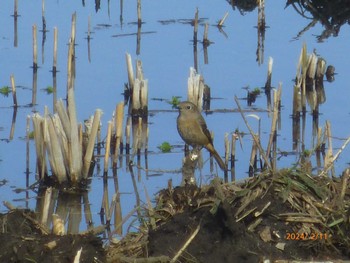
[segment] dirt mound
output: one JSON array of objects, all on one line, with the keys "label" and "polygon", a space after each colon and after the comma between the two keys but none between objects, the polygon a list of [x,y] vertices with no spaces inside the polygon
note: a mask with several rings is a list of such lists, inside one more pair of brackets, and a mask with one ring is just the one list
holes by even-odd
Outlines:
[{"label": "dirt mound", "polygon": [[350,240],[347,234],[349,227],[349,190],[347,180],[331,179],[324,177],[312,177],[300,171],[283,170],[273,175],[267,174],[253,178],[242,185],[228,184],[220,184],[218,180],[214,180],[211,186],[199,189],[194,186],[187,186],[183,188],[167,189],[160,193],[158,200],[160,214],[166,218],[159,227],[149,232],[149,256],[166,255],[170,258],[175,258],[179,252],[182,262],[259,262],[263,259],[311,260],[350,259]]},{"label": "dirt mound", "polygon": [[256,242],[254,236],[244,231],[245,227],[242,223],[232,224],[227,219],[224,211],[220,208],[215,216],[211,214],[208,208],[203,208],[192,212],[187,211],[181,214],[175,216],[167,223],[158,228],[156,231],[151,231],[149,235],[149,252],[151,256],[167,255],[172,258],[180,249],[198,227],[199,225],[199,231],[182,256],[181,261],[190,262],[257,262],[259,255],[262,251],[259,247],[260,242]]},{"label": "dirt mound", "polygon": [[105,262],[105,253],[102,247],[101,239],[92,235],[67,235],[61,236],[43,233],[44,230],[36,222],[34,213],[27,210],[20,210],[15,209],[6,214],[0,216],[0,225],[2,226],[0,236],[0,262],[36,262],[49,263],[58,262],[62,263],[65,262],[69,263],[73,262],[79,250],[81,250],[80,262]]},{"label": "dirt mound", "polygon": [[12,210],[8,213],[0,216],[1,231],[0,236],[0,262],[72,262],[82,247],[80,262],[260,262],[264,259],[277,260],[333,260],[350,258],[350,239],[347,234],[350,228],[349,218],[350,196],[348,180],[350,173],[344,173],[343,178],[313,177],[299,170],[285,169],[272,174],[266,173],[250,179],[243,183],[230,183],[224,184],[217,178],[209,185],[199,188],[193,185],[164,189],[157,196],[155,208],[150,206],[139,209],[140,232],[129,233],[122,239],[104,249],[99,238],[92,235],[70,235],[60,236],[47,233],[35,219],[35,214],[25,210]]}]

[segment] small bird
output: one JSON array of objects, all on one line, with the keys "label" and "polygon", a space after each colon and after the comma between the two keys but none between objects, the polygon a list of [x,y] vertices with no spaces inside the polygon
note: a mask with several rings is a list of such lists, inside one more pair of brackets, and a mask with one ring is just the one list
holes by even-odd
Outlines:
[{"label": "small bird", "polygon": [[177,120],[177,128],[180,136],[185,142],[193,147],[203,147],[207,149],[214,157],[218,164],[222,170],[226,170],[225,165],[223,161],[217,151],[215,150],[211,136],[205,121],[203,117],[199,111],[196,105],[188,101],[184,101],[178,105],[179,113]]}]

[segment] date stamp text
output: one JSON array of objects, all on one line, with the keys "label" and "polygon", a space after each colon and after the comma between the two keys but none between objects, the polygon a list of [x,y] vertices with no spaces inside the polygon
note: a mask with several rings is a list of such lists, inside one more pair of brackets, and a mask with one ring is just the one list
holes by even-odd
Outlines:
[{"label": "date stamp text", "polygon": [[329,237],[327,233],[318,233],[314,232],[310,233],[299,233],[287,232],[285,236],[285,239],[288,240],[296,241],[301,240],[301,241],[308,240],[327,240]]}]

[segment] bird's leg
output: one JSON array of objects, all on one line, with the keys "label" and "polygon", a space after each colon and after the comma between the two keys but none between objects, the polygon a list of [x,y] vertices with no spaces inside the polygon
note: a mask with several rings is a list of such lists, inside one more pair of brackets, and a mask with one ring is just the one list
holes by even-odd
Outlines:
[{"label": "bird's leg", "polygon": [[184,149],[185,157],[189,156],[190,150],[189,149],[189,145],[187,144],[186,143]]}]

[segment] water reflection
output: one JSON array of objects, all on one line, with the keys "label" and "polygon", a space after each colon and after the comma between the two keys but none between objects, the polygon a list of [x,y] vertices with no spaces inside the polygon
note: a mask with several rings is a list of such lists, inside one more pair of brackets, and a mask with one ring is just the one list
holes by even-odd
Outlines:
[{"label": "water reflection", "polygon": [[15,131],[15,127],[17,112],[17,107],[16,105],[13,109],[12,121],[11,126],[9,138],[10,141],[13,140],[14,133]]},{"label": "water reflection", "polygon": [[[257,3],[258,1],[252,0],[244,1],[246,0],[226,0],[232,7],[235,11],[236,6],[237,8],[241,14],[244,14],[246,12],[250,12],[254,10],[257,7],[258,3]],[[259,1],[259,2],[264,2],[264,0],[263,1]]]},{"label": "water reflection", "polygon": [[265,14],[265,5],[264,0],[260,1],[259,0],[258,11],[258,16],[257,29],[258,33],[257,50],[256,52],[257,56],[257,61],[259,65],[263,64],[264,62],[264,49],[265,33],[266,29]]},{"label": "water reflection", "polygon": [[18,0],[15,0],[14,3],[14,11],[13,15],[14,19],[14,47],[17,47],[18,45],[18,28],[17,24],[18,18]]},{"label": "water reflection", "polygon": [[[345,0],[339,1],[311,0],[312,1],[296,0],[286,0],[286,7],[292,6],[294,9],[301,17],[312,21],[304,28],[298,34],[294,39],[299,39],[304,33],[319,23],[325,28],[322,33],[316,37],[319,42],[322,42],[331,36],[337,37],[340,31],[340,28],[344,25],[349,24],[350,20],[350,16],[349,1]],[[241,14],[245,14],[247,12],[251,12],[258,7],[258,29],[260,27],[264,28],[265,24],[260,22],[265,22],[264,12],[260,12],[263,8],[265,1],[248,1],[227,0],[234,10],[237,7]],[[263,34],[266,30],[259,30],[259,32]]]},{"label": "water reflection", "polygon": [[38,221],[43,225],[50,229],[55,226],[54,221],[54,214],[65,222],[66,222],[67,229],[61,234],[76,234],[80,232],[82,220],[83,216],[84,216],[86,226],[88,231],[93,229],[93,223],[91,210],[87,192],[80,193],[72,192],[67,192],[53,188],[48,188],[46,189],[41,189],[38,193],[36,209],[35,210],[38,215]]},{"label": "water reflection", "polygon": [[37,104],[37,84],[38,76],[37,72],[38,74],[38,68],[36,63],[34,67],[33,65],[33,70],[32,87],[32,98],[31,105],[34,106]]},{"label": "water reflection", "polygon": [[[130,177],[131,182],[133,189],[137,193],[135,206],[142,204],[142,196],[139,192],[145,191],[140,184],[156,175],[163,174],[165,177],[172,173],[177,174],[181,173],[178,167],[182,167],[181,159],[182,155],[182,144],[180,154],[178,148],[171,154],[162,156],[153,150],[155,144],[160,140],[168,140],[175,145],[178,141],[177,137],[173,135],[172,131],[164,130],[164,127],[171,129],[170,122],[173,121],[173,111],[168,109],[168,105],[165,106],[161,103],[151,103],[152,111],[143,112],[144,106],[133,108],[136,103],[130,103],[130,98],[128,92],[132,94],[130,85],[126,85],[125,92],[125,103],[116,105],[115,100],[119,101],[124,98],[118,97],[119,89],[116,92],[113,88],[122,84],[107,80],[107,83],[93,83],[85,64],[86,60],[91,61],[91,52],[97,52],[92,45],[90,48],[91,33],[93,33],[90,28],[90,15],[88,21],[87,46],[87,53],[84,45],[79,45],[79,50],[83,46],[83,53],[77,61],[81,63],[77,67],[84,70],[84,73],[79,72],[77,76],[80,82],[79,87],[77,87],[80,97],[82,93],[80,87],[86,85],[86,83],[81,80],[85,78],[92,81],[88,84],[94,87],[107,86],[111,89],[98,91],[104,96],[94,98],[92,107],[96,107],[102,101],[102,105],[107,108],[106,115],[110,113],[109,109],[114,107],[116,110],[115,116],[121,115],[122,116],[126,115],[125,126],[121,123],[113,125],[113,130],[110,148],[110,164],[101,163],[99,159],[107,158],[103,150],[109,145],[104,138],[105,133],[104,129],[99,128],[96,148],[95,171],[96,178],[103,178],[103,188],[92,189],[99,194],[103,191],[101,210],[100,214],[104,215],[102,223],[111,222],[112,210],[117,211],[116,220],[113,224],[120,229],[120,224],[122,216],[120,204],[120,200],[122,195],[118,185],[122,185],[122,192],[128,185],[124,181],[126,176]],[[223,42],[242,37],[232,31],[232,24],[226,23],[226,25],[221,24],[220,26],[213,23],[214,27],[209,26],[212,18],[202,18],[198,15],[208,11],[200,8],[197,10],[193,9],[194,18],[186,19],[179,19],[159,20],[160,16],[153,20],[159,25],[180,24],[191,25],[190,38],[186,37],[184,47],[180,47],[182,51],[180,60],[184,60],[185,64],[175,65],[171,69],[176,77],[168,82],[171,92],[160,88],[164,84],[157,82],[163,78],[167,79],[169,75],[151,73],[152,86],[151,87],[152,96],[156,95],[162,97],[171,96],[182,94],[179,88],[181,81],[186,78],[176,74],[184,68],[187,72],[189,65],[194,67],[199,72],[203,72],[206,81],[203,85],[207,87],[203,92],[203,108],[209,120],[218,119],[218,124],[212,127],[222,127],[225,131],[225,141],[229,146],[224,150],[220,149],[223,156],[225,155],[226,164],[230,167],[231,176],[231,180],[236,180],[236,176],[240,179],[247,170],[251,176],[265,168],[257,143],[252,143],[250,136],[245,136],[244,147],[245,151],[243,154],[240,147],[236,147],[236,141],[239,136],[239,131],[233,131],[239,124],[239,118],[229,113],[237,112],[232,103],[232,97],[234,93],[242,92],[236,88],[241,82],[246,83],[248,80],[251,85],[255,85],[254,81],[258,81],[259,76],[255,76],[257,69],[249,66],[249,71],[248,78],[243,80],[239,79],[241,71],[244,75],[243,64],[244,60],[251,60],[247,52],[244,54],[243,59],[239,58],[237,53],[242,53],[237,47],[239,43],[231,42],[229,49],[222,50],[220,46],[220,53],[215,49]],[[271,130],[270,137],[273,143],[269,147],[271,154],[267,154],[269,160],[275,167],[278,160],[288,156],[299,155],[300,152],[306,152],[301,156],[303,165],[307,166],[312,161],[311,156],[307,153],[309,138],[308,137],[308,109],[304,109],[298,104],[290,122],[284,115],[284,128],[291,126],[293,128],[289,131],[293,133],[292,144],[292,152],[284,151],[290,147],[283,144],[281,118],[281,102],[277,108],[278,113],[277,118],[272,120],[275,105],[273,82],[271,78],[272,72],[272,63],[264,86],[265,96],[258,95],[253,99],[255,89],[249,90],[248,108],[242,110],[245,114],[249,112],[259,114],[263,119],[263,124],[268,127],[271,121],[277,127]],[[161,30],[153,30],[153,23],[149,28],[150,23],[145,24],[137,23],[137,32],[129,34],[120,30],[116,31],[113,22],[106,24],[105,21],[99,21],[98,18],[93,16],[94,22],[91,27],[97,29],[102,27],[102,25],[107,25],[103,33],[107,32],[108,37],[102,39],[101,34],[94,35],[96,43],[96,47],[101,47],[101,41],[112,42],[113,44],[107,48],[112,51],[117,46],[123,57],[125,50],[134,49],[133,53],[138,54],[146,61],[145,66],[148,69],[152,68],[149,64],[158,69],[168,64],[172,64],[174,60],[168,60],[167,55],[172,57],[176,50],[172,49],[166,53],[159,53],[159,57],[166,57],[166,61],[158,61],[153,52],[154,48],[154,41],[151,49],[147,44],[148,40],[154,40],[157,36],[161,34]],[[319,127],[322,126],[319,107],[326,99],[326,92],[321,81],[321,76],[313,80],[311,89],[307,89],[305,96],[307,102],[312,105],[311,111],[315,113],[311,116],[313,124],[311,129],[313,138],[312,147],[315,151],[317,158],[317,169],[321,171],[326,154],[325,149],[328,141],[323,138],[324,130]],[[251,22],[251,26],[257,25],[257,30],[253,29],[253,48],[249,52],[253,53],[254,57],[252,60],[257,66],[265,63],[264,55],[274,55],[269,48],[270,43],[265,43],[265,31],[266,27],[263,1],[260,1],[261,5],[257,6],[255,1],[228,1],[234,9],[236,7],[242,14],[258,8],[258,17]],[[40,95],[37,94],[38,85],[42,85],[40,82],[44,74],[40,74],[38,80],[38,70],[33,66],[29,73],[27,72],[23,73],[20,80],[32,88],[32,94],[31,105],[37,107],[42,106],[43,101],[47,104],[45,101],[46,97],[40,102]],[[60,78],[57,74],[57,28],[54,28],[53,38],[54,36],[54,59],[49,81],[51,81],[52,76],[53,94],[53,112],[56,113],[57,91],[61,85],[61,90],[66,85],[59,84]],[[41,63],[44,64],[44,58],[45,52],[47,57],[47,48],[50,43],[50,34],[46,34],[48,28],[50,28],[50,21],[45,18],[51,18],[42,11],[41,21],[42,23]],[[93,63],[102,57],[104,70],[102,75],[100,72],[98,76],[104,77],[105,72],[108,76],[119,74],[120,68],[104,57],[99,53],[92,53],[96,54]],[[78,215],[76,220],[80,222],[88,208],[77,207],[77,203],[88,205],[90,201],[83,195],[79,197],[72,197],[74,204],[60,205],[65,208],[74,207]],[[17,112],[17,108],[14,107],[11,119],[5,121],[12,126],[11,127],[9,139],[13,141],[16,119],[18,127],[23,123],[21,111]],[[214,174],[214,165],[210,159],[209,168],[201,163],[204,168],[199,170],[200,180]],[[290,68],[285,70],[282,65],[283,71],[287,71],[285,80],[283,93],[288,95],[294,93],[289,88]],[[130,26],[131,30],[135,29],[135,23],[128,23],[125,26],[123,20],[123,1],[120,1],[120,29]],[[18,44],[17,27],[17,10],[14,14],[14,40],[13,44],[16,48]],[[166,106],[166,116],[167,122],[164,126],[157,123],[163,118],[158,118],[163,109],[158,109]],[[64,197],[65,193],[53,193],[59,197],[52,201],[53,205],[62,202],[70,198]],[[281,59],[277,61],[277,71],[274,77],[278,75],[278,81],[281,77]],[[132,38],[133,43],[128,42],[127,48],[122,45],[127,41],[126,35],[136,36],[135,42]],[[297,87],[294,91],[295,101],[300,101],[301,90]],[[329,67],[329,79],[334,81],[334,68]],[[165,167],[175,165],[177,170],[160,169],[163,163],[163,159]],[[222,137],[220,133],[216,131],[216,142],[220,145]],[[30,170],[28,164],[26,169],[27,179],[27,188],[29,185]],[[225,86],[229,87],[221,94],[221,90],[215,89],[216,86]],[[250,163],[242,161],[244,155],[251,156]],[[96,11],[101,10],[100,1],[95,2]],[[327,136],[331,135],[330,124],[327,124]],[[189,31],[189,27],[181,26],[181,32]],[[284,100],[283,106],[288,107],[290,100]],[[147,37],[147,41],[141,40],[147,33],[153,33]],[[293,58],[288,57],[287,62],[294,65]],[[58,212],[63,216],[68,217],[69,212]],[[75,54],[71,54],[73,61],[72,67],[74,68],[75,58]],[[189,41],[193,41],[189,49],[185,49]],[[134,96],[141,96],[142,91],[133,93]],[[322,66],[322,61],[317,59],[316,65]],[[108,189],[108,181],[110,186],[113,179],[113,189]],[[101,201],[97,198],[91,201],[95,204]],[[225,97],[225,100],[215,100],[219,96]],[[242,64],[238,72],[235,64]],[[214,83],[212,91],[208,87],[210,83]],[[228,181],[229,174],[225,174],[224,180]],[[75,226],[71,230],[76,232],[76,223],[71,223]],[[232,71],[236,74],[236,78],[231,78]],[[32,80],[27,81],[24,77],[28,75]],[[99,66],[95,64],[92,67],[95,71]],[[240,130],[245,130],[244,125],[240,124]],[[163,180],[157,187],[164,187]],[[201,52],[203,52],[203,57],[204,65],[201,61]],[[26,194],[26,200],[29,200],[31,194]],[[203,162],[208,159],[204,152]],[[96,96],[90,94],[91,89],[86,92],[89,96]],[[193,177],[195,171],[191,169],[190,174]],[[61,46],[65,46],[65,41],[60,41]],[[91,220],[86,220],[86,225],[89,226]],[[111,122],[116,123],[120,120],[117,118]],[[109,101],[113,105],[107,109]],[[23,43],[32,41],[26,41],[29,39],[23,39]],[[108,52],[108,56],[117,52]],[[86,118],[86,112],[80,113]],[[152,140],[152,144],[148,145],[148,140]],[[237,166],[237,160],[243,165]],[[222,61],[231,63],[223,65]],[[172,89],[175,82],[176,84],[176,89]],[[287,116],[291,111],[287,108]],[[224,41],[217,38],[218,34]],[[83,24],[86,18],[81,18]],[[197,19],[197,29],[194,27]],[[83,102],[87,97],[81,97]],[[124,107],[128,107],[125,111],[127,114],[124,113]],[[225,122],[232,124],[225,126]],[[129,202],[129,206],[132,206],[133,202]],[[37,168],[33,168],[33,175],[34,173]],[[108,14],[110,1],[108,1]],[[118,76],[119,80],[125,78]],[[150,28],[151,26],[151,30],[141,31]],[[116,64],[121,64],[119,59]],[[204,26],[198,28],[198,24]],[[151,62],[148,56],[152,56]],[[192,25],[193,27],[193,37],[192,38]],[[210,116],[213,112],[218,113]],[[268,131],[265,126],[264,132]],[[224,52],[225,56],[219,54]],[[224,83],[217,82],[218,79]],[[203,40],[200,38],[203,33]],[[16,129],[22,131],[20,127]],[[236,172],[237,167],[239,169],[237,173]],[[84,0],[82,5],[85,6]],[[220,64],[215,61],[219,60]],[[214,68],[221,69],[218,71]],[[211,32],[211,28],[215,28]],[[111,72],[108,68],[112,68]],[[267,121],[264,119],[266,115]],[[193,16],[190,13],[189,17]],[[46,68],[40,65],[41,68]],[[135,160],[135,163],[130,162]],[[48,39],[46,43],[46,36]],[[38,48],[40,50],[40,43]],[[294,74],[294,67],[292,71]],[[75,70],[73,76],[75,76]]]},{"label": "water reflection", "polygon": [[303,33],[312,27],[314,27],[316,23],[320,22],[325,29],[320,35],[316,36],[319,42],[321,42],[332,36],[336,37],[339,33],[341,27],[346,24],[349,24],[350,20],[350,16],[349,1],[346,0],[342,1],[335,1],[313,0],[309,1],[297,0],[288,0],[286,6],[290,5],[304,18],[313,20],[301,31],[296,38],[300,38]]}]

